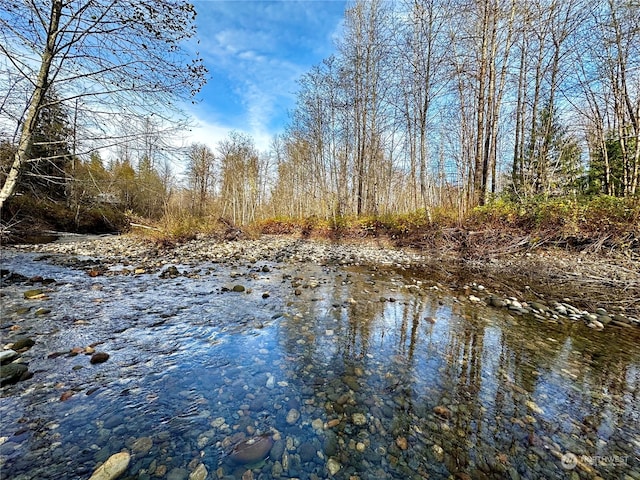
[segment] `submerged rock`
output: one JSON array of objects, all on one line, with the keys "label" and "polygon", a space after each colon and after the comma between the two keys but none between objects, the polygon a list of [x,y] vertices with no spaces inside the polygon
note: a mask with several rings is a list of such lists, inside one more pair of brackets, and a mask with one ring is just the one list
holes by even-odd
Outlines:
[{"label": "submerged rock", "polygon": [[130,461],[130,454],[125,451],[114,454],[108,458],[105,463],[95,470],[89,480],[114,480],[124,473],[128,466]]},{"label": "submerged rock", "polygon": [[296,409],[291,409],[287,414],[286,418],[286,422],[290,425],[295,424],[300,417],[300,412]]},{"label": "submerged rock", "polygon": [[9,363],[11,364],[4,365],[0,367],[0,386],[16,383],[21,380],[27,379],[29,374],[27,365],[19,363]]},{"label": "submerged rock", "polygon": [[270,433],[250,438],[240,442],[235,445],[229,455],[229,456],[235,463],[248,464],[254,463],[267,457],[274,443],[274,441]]},{"label": "submerged rock", "polygon": [[200,463],[193,472],[191,472],[189,476],[189,480],[204,480],[207,478],[208,474],[207,468],[204,464]]},{"label": "submerged rock", "polygon": [[326,467],[329,472],[332,476],[336,475],[338,472],[342,467],[338,461],[332,458],[330,458],[327,462]]},{"label": "submerged rock", "polygon": [[109,358],[110,357],[108,353],[102,352],[96,352],[91,356],[90,363],[93,364],[97,364],[106,362]]}]

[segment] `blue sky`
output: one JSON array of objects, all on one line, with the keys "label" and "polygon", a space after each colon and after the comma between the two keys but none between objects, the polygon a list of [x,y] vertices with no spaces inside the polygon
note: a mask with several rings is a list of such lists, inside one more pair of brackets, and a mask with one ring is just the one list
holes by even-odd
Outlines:
[{"label": "blue sky", "polygon": [[204,143],[215,149],[218,141],[226,137],[231,129],[251,134],[259,150],[267,150],[272,136],[282,131],[287,122],[287,113],[295,106],[296,81],[313,66],[334,52],[334,39],[340,32],[346,2],[342,0],[267,1],[263,0],[196,0],[199,51],[205,62],[211,78],[200,94],[201,101],[189,109],[197,124],[188,140]]}]

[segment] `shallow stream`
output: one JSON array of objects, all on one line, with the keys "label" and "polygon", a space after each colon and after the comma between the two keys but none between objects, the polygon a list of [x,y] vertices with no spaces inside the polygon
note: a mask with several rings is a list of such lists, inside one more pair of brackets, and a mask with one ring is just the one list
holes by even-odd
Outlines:
[{"label": "shallow stream", "polygon": [[[571,478],[640,479],[640,335],[613,328],[599,333],[575,323],[550,324],[472,303],[420,274],[349,267],[275,263],[175,265],[180,275],[136,273],[133,266],[116,265],[94,277],[86,273],[90,259],[65,260],[60,257],[2,251],[2,269],[30,277],[54,278],[56,283],[32,286],[19,282],[3,285],[0,331],[3,346],[24,335],[36,343],[21,355],[34,377],[2,387],[0,403],[0,477],[8,479],[87,479],[99,464],[118,451],[127,450],[133,457],[123,477],[185,479],[202,463],[211,478],[389,479],[456,478]],[[269,437],[270,451],[246,462],[234,454],[234,445]],[[83,350],[109,353],[107,362],[93,364]],[[24,299],[25,290],[43,288],[44,298]],[[51,312],[36,315],[38,307]]]}]

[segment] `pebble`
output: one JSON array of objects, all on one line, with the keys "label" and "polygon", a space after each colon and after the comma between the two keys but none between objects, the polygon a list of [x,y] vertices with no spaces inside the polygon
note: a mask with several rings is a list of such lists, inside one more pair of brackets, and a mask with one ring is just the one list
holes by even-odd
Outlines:
[{"label": "pebble", "polygon": [[334,476],[335,475],[339,472],[342,467],[340,463],[336,460],[332,458],[329,458],[326,465],[327,470],[329,471],[330,475]]},{"label": "pebble", "polygon": [[286,416],[286,422],[290,425],[295,424],[298,420],[300,417],[300,412],[296,409],[290,409]]},{"label": "pebble", "polygon": [[206,480],[208,475],[208,471],[206,467],[203,463],[200,463],[193,472],[191,472],[189,476],[189,480]]},{"label": "pebble", "polygon": [[352,414],[352,420],[355,425],[360,426],[366,425],[367,421],[366,417],[364,414],[360,413],[356,413]]}]

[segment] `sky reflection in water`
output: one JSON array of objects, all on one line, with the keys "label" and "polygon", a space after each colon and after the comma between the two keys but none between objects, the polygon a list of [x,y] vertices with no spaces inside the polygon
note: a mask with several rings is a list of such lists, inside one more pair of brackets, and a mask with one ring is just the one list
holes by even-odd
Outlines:
[{"label": "sky reflection in water", "polygon": [[[593,478],[639,474],[640,438],[639,414],[640,348],[637,337],[626,339],[617,331],[593,332],[577,325],[550,325],[461,301],[445,289],[432,290],[430,281],[388,272],[309,266],[298,272],[283,264],[263,273],[258,264],[229,268],[214,264],[198,266],[198,278],[160,279],[157,275],[89,277],[75,270],[49,265],[22,253],[4,257],[2,267],[27,275],[53,276],[58,282],[41,305],[53,309],[45,318],[14,313],[28,302],[20,297],[27,286],[6,286],[3,309],[3,342],[10,341],[9,325],[21,325],[20,333],[35,338],[36,345],[24,355],[35,374],[32,379],[4,388],[0,406],[0,468],[5,478],[86,478],[100,461],[125,448],[134,454],[126,475],[139,479],[167,472],[186,474],[202,461],[213,476],[240,477],[249,468],[256,478],[327,478],[330,458],[339,468],[335,478],[445,478],[451,474],[481,478]],[[227,455],[234,443],[265,432],[277,433],[271,456],[253,465],[239,465]],[[90,365],[86,356],[48,355],[95,343],[112,357],[104,364]],[[251,293],[222,292],[222,287],[243,284]],[[567,453],[575,453],[581,464],[567,464]],[[59,401],[64,391],[74,392],[69,401]],[[181,271],[195,272],[196,267],[179,266]]]}]

